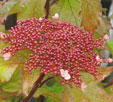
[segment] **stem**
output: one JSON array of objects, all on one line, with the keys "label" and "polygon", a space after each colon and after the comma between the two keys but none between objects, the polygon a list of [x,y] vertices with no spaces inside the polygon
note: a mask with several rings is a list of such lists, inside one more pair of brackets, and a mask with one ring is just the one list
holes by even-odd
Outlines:
[{"label": "stem", "polygon": [[112,80],[106,85],[102,87],[106,88],[113,84],[113,80]]},{"label": "stem", "polygon": [[29,101],[34,94],[38,87],[39,88],[41,84],[41,82],[43,79],[45,75],[44,74],[40,74],[39,78],[38,78],[34,84],[34,85],[28,96],[25,98],[23,102],[29,102]]},{"label": "stem", "polygon": [[40,87],[45,83],[50,80],[54,78],[55,77],[49,77],[49,78],[43,81],[40,85]]}]

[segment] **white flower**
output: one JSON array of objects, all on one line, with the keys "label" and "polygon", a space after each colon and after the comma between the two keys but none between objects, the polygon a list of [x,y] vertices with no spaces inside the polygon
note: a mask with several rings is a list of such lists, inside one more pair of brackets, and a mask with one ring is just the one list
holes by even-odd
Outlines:
[{"label": "white flower", "polygon": [[40,17],[39,20],[40,21],[44,20]]},{"label": "white flower", "polygon": [[9,59],[11,56],[10,52],[3,54],[4,60],[9,60]]},{"label": "white flower", "polygon": [[58,13],[55,13],[55,15],[51,17],[54,18],[52,19],[59,20],[59,16]]},{"label": "white flower", "polygon": [[66,80],[69,80],[71,77],[69,73],[68,74],[68,70],[60,69],[61,76]]},{"label": "white flower", "polygon": [[105,41],[109,40],[109,36],[107,34],[103,36],[105,37],[103,38]]}]

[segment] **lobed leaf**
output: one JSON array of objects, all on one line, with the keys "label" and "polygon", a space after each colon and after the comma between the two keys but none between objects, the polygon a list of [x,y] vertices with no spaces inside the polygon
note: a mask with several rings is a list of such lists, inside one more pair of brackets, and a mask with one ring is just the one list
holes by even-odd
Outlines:
[{"label": "lobed leaf", "polygon": [[91,102],[89,100],[80,89],[74,86],[73,87],[73,88],[68,87],[70,86],[65,86],[65,88],[63,94],[62,102]]},{"label": "lobed leaf", "polygon": [[2,89],[7,92],[21,92],[22,94],[22,66],[18,66],[16,70],[11,78],[7,83],[1,84]]},{"label": "lobed leaf", "polygon": [[23,77],[22,75],[23,79],[22,87],[22,91],[27,97],[28,94],[29,88],[32,88],[35,81],[36,81],[40,74],[39,71],[40,73],[39,68],[37,68],[37,69],[32,71],[32,74],[31,74],[27,72],[23,71]]},{"label": "lobed leaf", "polygon": [[34,17],[38,17],[37,18],[45,16],[44,15],[44,10],[45,0],[27,0],[24,6],[22,11],[18,14],[18,19],[21,20]]},{"label": "lobed leaf", "polygon": [[6,18],[8,14],[11,9],[17,2],[18,1],[10,1],[6,2],[3,6],[1,4],[0,6],[0,17]]},{"label": "lobed leaf", "polygon": [[85,29],[91,32],[93,32],[97,27],[100,23],[100,21],[103,19],[101,18],[102,14],[101,5],[100,0],[82,0],[81,3],[81,10],[80,15],[82,19],[82,24],[80,25],[84,26]]},{"label": "lobed leaf", "polygon": [[90,100],[90,102],[112,102],[113,98],[113,97],[107,94],[104,90],[100,88],[96,85],[94,84],[96,83],[91,82],[93,83],[89,83],[87,87],[84,92],[84,93]]},{"label": "lobed leaf", "polygon": [[111,41],[106,43],[106,45],[108,49],[111,53],[112,55],[113,53],[113,40]]},{"label": "lobed leaf", "polygon": [[59,16],[59,21],[67,21],[75,25],[78,25],[79,27],[80,23],[79,13],[80,9],[80,2],[77,0],[58,0],[50,9],[50,14],[49,19],[52,19],[53,21],[52,16],[56,13],[58,13],[60,17]]}]

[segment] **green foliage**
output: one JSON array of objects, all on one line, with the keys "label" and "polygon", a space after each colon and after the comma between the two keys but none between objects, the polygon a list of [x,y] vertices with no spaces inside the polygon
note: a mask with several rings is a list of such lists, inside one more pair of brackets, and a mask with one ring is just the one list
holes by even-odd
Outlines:
[{"label": "green foliage", "polygon": [[100,0],[82,0],[81,3],[82,1],[81,6],[81,10],[80,14],[82,19],[82,27],[83,25],[85,29],[91,32],[92,31],[93,32],[97,27],[100,23],[100,20],[102,20],[101,15],[102,17],[101,7]]},{"label": "green foliage", "polygon": [[73,88],[68,87],[70,86],[65,86],[63,94],[62,102],[89,102],[88,98],[87,98],[81,90],[82,89],[76,88],[78,87],[73,86]]},{"label": "green foliage", "polygon": [[3,5],[4,6],[0,5],[0,11],[1,9],[0,13],[0,17],[6,18],[11,9],[17,2],[18,1],[14,0],[12,1],[7,2]]},{"label": "green foliage", "polygon": [[91,102],[112,102],[113,97],[107,94],[104,90],[100,88],[96,85],[93,83],[92,83],[88,84],[88,85],[84,92],[88,98],[89,98]]},{"label": "green foliage", "polygon": [[54,4],[50,9],[50,17],[49,18],[53,20],[52,17],[55,13],[58,13],[60,17],[59,20],[60,21],[64,21],[64,20],[69,22],[75,25],[78,25],[79,27],[80,23],[80,19],[79,15],[80,7],[80,2],[77,0],[60,0]]},{"label": "green foliage", "polygon": [[36,94],[35,92],[34,97],[39,97],[39,95],[42,95],[48,98],[45,100],[48,102],[50,101],[51,102],[62,102],[62,93],[64,89],[62,85],[58,83],[53,79],[49,81],[48,81],[43,87],[36,91]]},{"label": "green foliage", "polygon": [[110,86],[106,88],[105,87],[106,92],[112,96],[113,96],[113,85]]},{"label": "green foliage", "polygon": [[22,73],[21,72],[22,68],[21,70],[18,66],[17,68],[10,80],[9,82],[8,80],[8,82],[1,85],[2,89],[7,92],[17,92],[21,91],[22,87],[21,89],[22,85],[21,87],[22,83]]},{"label": "green foliage", "polygon": [[106,45],[110,52],[113,54],[113,41],[110,41],[109,43],[108,41]]},{"label": "green foliage", "polygon": [[[102,17],[101,12],[102,14],[100,0],[58,0],[57,2],[53,3],[54,0],[50,0],[50,5],[52,5],[48,8],[49,12],[49,19],[56,21],[51,17],[56,13],[60,14],[59,15],[59,20],[57,21],[67,21],[82,28],[86,28],[84,29],[90,31],[94,31],[95,37],[96,38],[102,37],[104,33],[108,33],[109,30],[111,26],[109,20],[109,19]],[[81,75],[83,82],[88,86],[83,89],[77,88],[74,84],[72,89],[68,86],[59,84],[59,78],[55,79],[49,80],[46,84],[41,87],[43,88],[39,88],[34,95],[36,98],[42,95],[46,97],[46,102],[112,102],[113,98],[113,86],[108,87],[104,90],[102,87],[98,87],[98,83],[102,81],[103,77],[101,76],[97,77],[97,81],[92,75],[85,73],[81,73]],[[32,74],[27,73],[23,70],[25,66],[24,65],[25,59],[28,59],[31,52],[32,51],[26,50],[25,51],[21,51],[17,53],[15,57],[12,57],[7,61],[4,60],[2,55],[0,55],[0,102],[19,102],[23,97],[20,96],[24,95],[24,96],[28,95],[40,73],[40,68],[37,68],[37,70],[34,70]],[[41,17],[45,17],[46,13],[44,9],[45,4],[46,0],[9,0],[9,1],[4,4],[5,5],[0,5],[0,17],[5,18],[9,15],[16,13],[17,13],[17,16],[18,20],[23,20],[28,18],[37,17],[37,18]],[[112,72],[113,68],[99,68],[99,69],[103,74],[107,76]],[[113,54],[113,41],[109,41],[106,45],[111,53]],[[8,45],[2,40],[0,40],[0,49],[2,49]],[[5,29],[4,25],[0,23],[0,31],[4,32],[8,32]],[[112,18],[113,15],[109,17]]]},{"label": "green foliage", "polygon": [[35,81],[36,81],[40,74],[39,71],[40,73],[39,69],[41,68],[38,68],[31,73],[33,74],[25,73],[27,72],[23,71],[23,76],[21,77],[23,77],[22,90],[25,95],[28,95],[29,88],[32,88],[33,85]]},{"label": "green foliage", "polygon": [[44,15],[44,8],[45,0],[27,0],[25,3],[25,5],[23,5],[23,9],[21,11],[18,15],[18,19],[21,20],[34,17],[38,17],[37,18],[45,16]]}]

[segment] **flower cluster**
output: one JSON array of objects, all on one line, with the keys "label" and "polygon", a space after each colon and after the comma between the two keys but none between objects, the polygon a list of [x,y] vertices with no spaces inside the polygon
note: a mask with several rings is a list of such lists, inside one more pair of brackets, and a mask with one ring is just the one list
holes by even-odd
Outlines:
[{"label": "flower cluster", "polygon": [[9,34],[5,37],[5,41],[10,43],[10,46],[8,46],[3,50],[3,54],[10,52],[13,56],[19,51],[24,49],[28,49],[32,51],[33,53],[29,55],[29,59],[25,59],[25,71],[29,72],[31,73],[33,69],[35,69],[40,66],[41,68],[41,73],[47,74],[49,73],[53,75],[56,75],[61,76],[61,84],[69,84],[71,87],[72,83],[75,83],[79,88],[81,84],[81,76],[80,72],[86,72],[96,76],[99,74],[97,68],[100,64],[96,59],[97,55],[95,52],[96,49],[101,47],[101,39],[99,39],[95,41],[93,35],[93,33],[85,32],[84,31],[84,30],[78,28],[78,27],[67,22],[55,22],[42,18],[38,19],[34,18],[30,19],[28,19],[24,21],[21,21],[17,22],[17,26],[13,27],[9,30],[10,34]]}]

